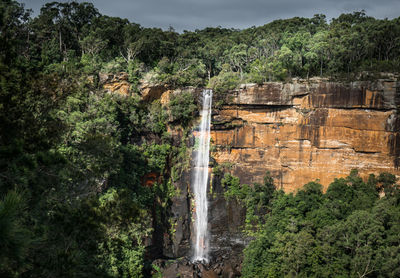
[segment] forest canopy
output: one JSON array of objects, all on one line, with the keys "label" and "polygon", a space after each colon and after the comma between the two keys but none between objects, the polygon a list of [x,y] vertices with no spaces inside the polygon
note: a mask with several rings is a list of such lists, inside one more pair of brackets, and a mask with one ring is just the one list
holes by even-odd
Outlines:
[{"label": "forest canopy", "polygon": [[285,194],[282,190],[275,190],[274,182],[267,172],[263,183],[252,186],[241,184],[238,178],[226,173],[222,181],[227,188],[225,195],[228,200],[237,199],[246,209],[246,223],[244,229],[254,240],[244,250],[245,258],[242,271],[242,277],[394,277],[400,276],[400,191],[394,175],[383,173],[378,176],[371,174],[366,182],[359,177],[357,170],[353,170],[348,177],[334,180],[328,187],[325,194],[322,190],[322,185],[315,181],[308,183],[296,193]]},{"label": "forest canopy", "polygon": [[23,9],[23,5],[11,0],[2,0],[0,6],[2,15],[1,30],[1,54],[2,63],[10,63],[45,73],[69,74],[77,70],[87,73],[128,71],[133,82],[147,76],[148,81],[167,84],[171,86],[199,85],[204,86],[213,78],[210,84],[248,82],[259,82],[282,80],[293,77],[325,76],[332,78],[352,77],[364,71],[379,71],[398,72],[400,67],[400,18],[388,19],[377,19],[369,16],[363,11],[340,15],[328,22],[324,14],[317,14],[311,18],[302,18],[298,17],[276,20],[261,26],[240,30],[221,28],[207,28],[202,30],[186,31],[180,34],[173,29],[145,28],[128,20],[100,14],[93,4],[72,2],[64,3],[53,2],[45,4],[37,17],[32,18],[29,11]]}]

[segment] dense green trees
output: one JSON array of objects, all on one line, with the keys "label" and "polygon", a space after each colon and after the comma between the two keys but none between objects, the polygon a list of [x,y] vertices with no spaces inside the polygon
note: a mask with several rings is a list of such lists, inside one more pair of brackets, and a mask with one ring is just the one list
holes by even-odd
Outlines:
[{"label": "dense green trees", "polygon": [[27,229],[21,222],[21,216],[24,212],[24,201],[21,195],[14,191],[9,191],[4,197],[4,199],[0,200],[0,248],[1,252],[0,259],[0,276],[6,276],[15,269],[20,269],[26,267],[26,256],[27,250],[31,242],[31,235]]},{"label": "dense green trees", "polygon": [[225,189],[224,197],[229,201],[233,199],[245,206],[246,208],[245,231],[251,236],[264,221],[260,216],[269,212],[269,204],[273,197],[275,190],[273,179],[271,177],[269,172],[267,172],[264,178],[264,183],[260,184],[256,183],[252,186],[247,185],[245,184],[241,185],[238,177],[233,176],[227,173],[224,176],[221,180],[221,184]]},{"label": "dense green trees", "polygon": [[182,125],[186,127],[190,122],[193,118],[194,113],[197,108],[194,102],[193,95],[189,92],[184,92],[182,93],[171,97],[171,99],[169,103],[169,107],[171,114],[171,120],[177,124],[177,123]]},{"label": "dense green trees", "polygon": [[[321,190],[322,186],[315,182],[308,183],[295,194],[286,194],[281,191],[276,191],[268,204],[268,214],[258,216],[263,222],[253,234],[255,239],[245,250],[245,261],[243,271],[243,277],[284,277],[288,276],[311,277],[397,277],[400,273],[399,236],[393,236],[400,230],[400,192],[391,174],[383,174],[377,178],[372,175],[366,183],[353,171],[346,179],[336,179],[329,187],[324,195]],[[377,197],[384,176],[391,176],[391,193],[382,198]]]},{"label": "dense green trees", "polygon": [[[1,262],[2,276],[52,277],[101,276],[105,274],[109,277],[139,277],[143,271],[145,248],[143,239],[154,229],[149,217],[157,206],[165,206],[168,188],[168,180],[161,180],[163,189],[142,187],[142,177],[151,171],[163,176],[172,151],[168,137],[161,137],[166,131],[166,118],[160,114],[160,104],[142,105],[137,99],[91,91],[90,85],[71,75],[69,80],[61,79],[59,85],[48,83],[45,89],[35,91],[36,95],[25,94],[29,99],[17,99],[19,117],[7,114],[7,121],[2,123],[2,130],[10,129],[1,135],[1,188],[2,196],[12,189],[22,192],[29,210],[17,210],[8,203],[14,195],[8,192],[1,207],[1,231],[5,233],[1,251],[10,254]],[[25,237],[28,242],[31,236],[33,241],[26,243],[20,240],[24,226],[31,231]],[[65,81],[76,84],[63,91],[61,87]],[[14,255],[6,250],[11,249],[19,254]],[[48,97],[47,90],[55,90]],[[164,207],[157,210],[163,213]]]},{"label": "dense green trees", "polygon": [[[146,104],[140,102],[138,96],[124,97],[104,93],[97,84],[97,72],[113,61],[117,61],[125,41],[117,31],[122,25],[127,33],[134,34],[139,27],[126,21],[100,16],[92,4],[64,3],[50,3],[43,7],[40,15],[34,19],[29,19],[29,15],[16,1],[1,1],[0,98],[0,230],[1,236],[0,277],[140,277],[150,268],[145,258],[146,248],[144,239],[150,237],[155,225],[169,229],[161,221],[168,221],[165,215],[171,193],[165,166],[174,155],[166,132],[167,114],[158,102]],[[144,72],[131,66],[141,66],[139,61],[123,61],[118,70],[125,70],[128,65],[132,81],[137,80],[137,73]],[[142,178],[150,172],[154,172],[161,177],[153,188],[142,186]],[[114,34],[107,34],[101,25],[114,29]]]},{"label": "dense green trees", "polygon": [[[377,19],[367,16],[363,11],[342,15],[328,23],[324,15],[318,14],[311,18],[296,18],[274,21],[263,26],[240,30],[217,28],[207,28],[203,30],[185,31],[180,35],[171,28],[166,31],[155,28],[144,28],[137,24],[123,19],[101,15],[92,4],[75,2],[65,3],[52,2],[44,5],[39,16],[32,19],[17,2],[3,0],[1,9],[5,16],[2,19],[2,55],[8,56],[12,53],[31,67],[38,67],[49,72],[58,68],[61,72],[70,70],[71,63],[89,73],[95,73],[99,71],[132,71],[132,65],[142,73],[149,72],[153,82],[166,84],[177,87],[190,85],[203,86],[215,75],[220,82],[212,81],[209,86],[221,87],[220,83],[236,84],[240,82],[259,82],[282,80],[291,77],[327,76],[332,78],[353,77],[362,71],[399,71],[400,37],[399,18],[391,19]],[[110,63],[120,65],[113,68]]]}]

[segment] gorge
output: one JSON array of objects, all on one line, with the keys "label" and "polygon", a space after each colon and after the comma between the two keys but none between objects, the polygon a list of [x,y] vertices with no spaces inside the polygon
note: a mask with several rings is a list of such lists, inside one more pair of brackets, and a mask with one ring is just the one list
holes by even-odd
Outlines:
[{"label": "gorge", "polygon": [[[399,133],[398,112],[400,86],[397,76],[388,75],[373,81],[333,82],[318,78],[308,80],[294,79],[289,82],[271,82],[260,85],[254,84],[244,84],[237,89],[226,94],[216,94],[212,112],[210,162],[211,181],[207,191],[209,210],[208,216],[210,237],[211,268],[220,257],[239,273],[241,262],[241,252],[248,243],[248,239],[242,232],[242,228],[245,223],[245,208],[234,202],[227,202],[224,193],[227,189],[221,183],[221,171],[239,177],[241,183],[261,183],[265,174],[268,170],[275,181],[276,187],[287,192],[298,192],[307,182],[315,180],[321,183],[325,190],[335,178],[346,177],[354,168],[365,181],[369,174],[387,172],[399,176],[398,162],[397,139]],[[174,257],[187,256],[190,248],[187,240],[193,235],[184,219],[190,219],[192,209],[190,199],[191,193],[189,175],[184,175],[176,185],[180,194],[173,198],[172,212],[176,230],[175,237],[170,239],[174,247],[171,254],[166,247],[167,254]],[[166,106],[171,96],[189,93],[201,101],[202,89],[192,88],[173,90],[157,87],[145,89],[144,98],[159,97]],[[194,151],[198,148],[194,142]],[[204,120],[204,109],[201,115]]]},{"label": "gorge", "polygon": [[[20,0],[0,0],[0,277],[27,278],[43,277],[130,278],[336,277],[400,277],[400,18],[374,18],[361,10],[328,19],[324,14],[276,20],[241,30],[212,26],[201,30],[177,32],[172,28],[145,27],[126,19],[101,13],[94,4],[80,1],[44,1],[39,14],[33,14]],[[225,12],[231,12],[231,5],[218,5]],[[206,18],[214,12],[197,18],[208,24]],[[242,22],[242,15],[231,18]],[[383,11],[385,3],[376,3]],[[125,1],[130,8],[134,2]]]}]

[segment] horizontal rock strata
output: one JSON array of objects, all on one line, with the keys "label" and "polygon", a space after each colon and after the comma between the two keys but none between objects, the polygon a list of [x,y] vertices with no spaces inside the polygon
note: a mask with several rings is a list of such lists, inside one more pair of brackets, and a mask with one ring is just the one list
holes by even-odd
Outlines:
[{"label": "horizontal rock strata", "polygon": [[225,104],[213,114],[212,140],[214,145],[213,157],[218,164],[229,163],[233,165],[231,169],[232,174],[239,176],[242,183],[262,182],[265,172],[270,171],[278,187],[286,191],[295,191],[309,181],[318,180],[326,188],[334,178],[347,176],[352,169],[358,169],[362,177],[372,173],[378,174],[384,171],[399,175],[399,165],[400,145],[398,112],[397,108],[400,100],[400,85],[396,78],[372,81],[363,81],[348,83],[330,82],[319,79],[307,81],[295,80],[290,83],[273,82],[260,85],[251,84],[245,85],[226,98]]}]

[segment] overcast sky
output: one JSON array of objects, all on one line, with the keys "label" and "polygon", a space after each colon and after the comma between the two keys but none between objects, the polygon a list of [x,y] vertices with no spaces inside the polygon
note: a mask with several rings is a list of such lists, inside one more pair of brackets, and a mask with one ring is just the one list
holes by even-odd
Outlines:
[{"label": "overcast sky", "polygon": [[[322,13],[329,19],[336,17],[342,13],[349,13],[355,11],[365,10],[368,15],[380,18],[394,18],[400,16],[400,0],[294,0],[87,0],[82,2],[91,2],[102,14],[127,18],[131,21],[146,27],[160,27],[166,30],[170,25],[177,31],[201,29],[209,26],[214,27],[218,26],[242,29],[253,26],[260,26],[276,19],[283,19],[297,16],[304,17],[311,17],[315,14]],[[18,0],[24,4],[26,8],[33,8],[35,16],[39,14],[41,5],[49,1],[43,0]],[[62,0],[58,2],[69,2]]]}]

